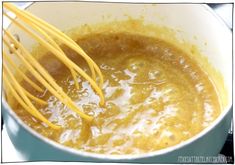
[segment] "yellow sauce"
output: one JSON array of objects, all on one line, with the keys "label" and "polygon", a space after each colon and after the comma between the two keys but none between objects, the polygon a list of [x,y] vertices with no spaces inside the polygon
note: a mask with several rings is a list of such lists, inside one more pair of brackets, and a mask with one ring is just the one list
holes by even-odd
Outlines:
[{"label": "yellow sauce", "polygon": [[[63,127],[61,130],[54,130],[32,117],[22,108],[18,105],[14,108],[15,111],[24,122],[41,134],[61,144],[85,151],[98,153],[111,154],[138,154],[157,150],[172,146],[188,139],[201,131],[217,118],[221,111],[221,106],[214,86],[207,74],[201,69],[197,63],[184,52],[167,42],[153,38],[129,33],[102,33],[100,34],[92,34],[78,39],[78,43],[99,66],[104,76],[104,85],[102,89],[104,93],[106,102],[102,108],[99,104],[99,98],[90,86],[89,83],[80,77],[78,79],[80,88],[76,89],[71,75],[68,69],[62,64],[52,55],[48,53],[40,60],[41,64],[48,70],[58,83],[85,113],[94,116],[95,120],[91,123],[84,122],[77,114],[67,108],[59,101],[47,91],[40,94],[33,90],[28,85],[23,82],[21,83],[31,92],[49,103],[45,107],[37,105],[38,109],[51,121]],[[72,51],[64,47],[64,50],[69,57],[85,70],[89,73],[88,67],[84,60]]]}]

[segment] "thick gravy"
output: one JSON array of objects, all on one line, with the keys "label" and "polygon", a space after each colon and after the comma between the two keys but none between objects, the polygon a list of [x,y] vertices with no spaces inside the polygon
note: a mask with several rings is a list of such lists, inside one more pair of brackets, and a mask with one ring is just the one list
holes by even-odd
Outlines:
[{"label": "thick gravy", "polygon": [[[61,144],[81,150],[98,153],[109,154],[135,154],[148,152],[157,150],[172,146],[190,138],[201,131],[217,118],[221,111],[219,100],[215,89],[207,74],[186,54],[176,47],[164,41],[139,35],[123,33],[108,34],[92,34],[76,41],[98,65],[101,69],[104,79],[103,91],[105,96],[105,106],[101,107],[99,104],[99,97],[93,90],[87,81],[78,77],[80,88],[76,89],[71,75],[68,69],[62,64],[50,53],[46,54],[40,61],[47,69],[59,84],[85,113],[92,115],[95,119],[91,124],[84,121],[76,114],[67,108],[59,101],[47,91],[43,93],[38,93],[22,82],[33,94],[48,102],[48,106],[37,106],[44,115],[52,122],[62,126],[61,130],[54,130],[34,118],[18,105],[15,106],[15,111],[25,123],[41,134]],[[67,48],[63,48],[68,56],[80,66],[89,72],[88,67],[84,60],[75,53]]]}]

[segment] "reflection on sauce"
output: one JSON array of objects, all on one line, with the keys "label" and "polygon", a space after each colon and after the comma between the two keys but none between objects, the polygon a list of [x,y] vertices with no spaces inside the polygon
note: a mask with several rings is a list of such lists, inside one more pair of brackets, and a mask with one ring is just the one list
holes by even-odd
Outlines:
[{"label": "reflection on sauce", "polygon": [[[63,129],[59,131],[48,128],[45,124],[41,123],[32,117],[18,105],[15,109],[16,113],[22,118],[24,122],[41,134],[51,139],[67,146],[90,152],[110,154],[135,154],[153,151],[168,147],[179,143],[193,136],[201,131],[217,118],[221,111],[219,102],[216,91],[207,74],[186,54],[169,43],[149,37],[125,33],[95,34],[89,35],[77,41],[79,44],[100,67],[105,79],[103,90],[106,100],[105,106],[99,107],[99,96],[93,91],[88,82],[79,77],[78,80],[80,87],[77,91],[74,85],[74,82],[67,68],[58,61],[50,54],[46,54],[40,61],[47,69],[68,94],[84,112],[95,117],[95,120],[91,123],[87,123],[65,106],[47,91],[42,94],[34,93],[48,102],[48,107],[38,107],[43,114],[48,117],[50,121],[62,125]],[[89,69],[83,59],[67,48],[63,48],[69,57],[88,72]]]}]

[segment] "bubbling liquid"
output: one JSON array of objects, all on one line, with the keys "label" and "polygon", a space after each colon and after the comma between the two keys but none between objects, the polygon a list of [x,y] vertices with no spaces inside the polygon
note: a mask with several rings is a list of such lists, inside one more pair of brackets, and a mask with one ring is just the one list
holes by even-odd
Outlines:
[{"label": "bubbling liquid", "polygon": [[[64,145],[85,151],[106,154],[136,154],[149,152],[169,147],[177,144],[190,138],[201,131],[217,118],[221,111],[219,100],[214,86],[207,74],[200,68],[198,64],[185,53],[167,42],[153,38],[127,33],[91,34],[76,41],[98,65],[100,68],[104,77],[104,84],[102,88],[106,101],[104,106],[99,106],[99,98],[88,82],[81,77],[77,78],[80,88],[76,90],[75,85],[69,70],[52,55],[48,52],[39,62],[46,68],[68,95],[72,98],[79,108],[87,114],[94,116],[94,122],[88,123],[83,120],[75,113],[66,107],[56,98],[50,94],[46,89],[44,93],[38,93],[32,89],[24,82],[21,83],[35,95],[49,102],[47,106],[36,105],[42,114],[48,118],[51,122],[62,126],[61,130],[53,130],[30,115],[23,108],[18,105],[15,106],[15,111],[24,122],[38,132],[46,137]],[[63,47],[63,49],[69,57],[82,68],[89,73],[88,67],[84,60],[68,48]]]}]

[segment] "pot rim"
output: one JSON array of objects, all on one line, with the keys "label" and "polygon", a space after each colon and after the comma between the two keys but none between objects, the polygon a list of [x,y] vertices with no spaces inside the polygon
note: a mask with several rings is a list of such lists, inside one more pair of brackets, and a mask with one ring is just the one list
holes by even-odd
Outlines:
[{"label": "pot rim", "polygon": [[[112,155],[93,153],[84,151],[69,147],[63,145],[43,136],[24,123],[17,115],[8,104],[5,99],[4,96],[4,92],[2,92],[2,102],[3,106],[7,112],[12,117],[16,120],[18,124],[22,126],[25,130],[38,139],[46,143],[55,148],[71,154],[85,157],[90,158],[98,159],[107,161],[122,160],[131,160],[147,158],[163,155],[179,149],[184,147],[199,139],[209,132],[214,129],[229,112],[230,111],[232,106],[232,102],[227,105],[224,109],[223,111],[210,125],[194,136],[178,144],[163,149],[150,152],[146,153],[130,155]],[[201,5],[204,9],[205,10],[209,11],[220,23],[230,34],[232,34],[231,30],[229,28],[225,23],[207,4],[197,3],[192,3]],[[115,3],[134,4],[136,3],[124,2],[109,2],[87,1],[80,1],[80,3]],[[28,9],[29,8],[37,2],[32,2],[26,5],[24,9]],[[158,3],[161,4],[178,4],[176,3]],[[137,3],[140,4],[149,4],[147,3]],[[8,28],[13,24],[11,24],[6,28]],[[180,3],[183,4],[190,4],[188,3]],[[233,90],[233,86],[232,84],[232,88]]]}]

